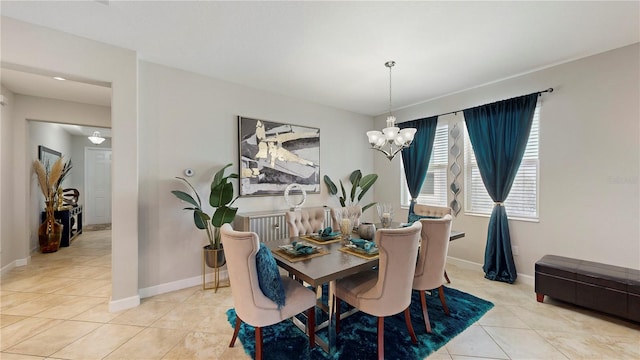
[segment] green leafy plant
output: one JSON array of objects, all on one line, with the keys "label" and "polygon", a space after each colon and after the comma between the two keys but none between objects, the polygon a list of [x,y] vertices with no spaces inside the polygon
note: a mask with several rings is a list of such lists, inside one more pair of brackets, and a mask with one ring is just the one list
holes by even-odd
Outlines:
[{"label": "green leafy plant", "polygon": [[184,210],[193,211],[194,223],[197,228],[206,231],[209,242],[209,247],[213,249],[220,249],[220,227],[226,223],[231,223],[234,219],[238,209],[231,206],[238,197],[234,197],[234,189],[230,179],[237,179],[238,175],[235,172],[225,176],[225,170],[233,164],[229,163],[217,172],[214,176],[210,186],[209,204],[215,209],[211,216],[204,212],[200,196],[192,185],[185,178],[177,177],[176,178],[185,182],[195,195],[195,199],[191,194],[178,190],[171,191],[176,197],[194,206],[184,208]]},{"label": "green leafy plant", "polygon": [[[363,176],[361,170],[354,170],[349,177],[349,181],[351,184],[351,189],[349,193],[345,190],[343,181],[339,179],[341,195],[338,195],[338,189],[335,183],[326,174],[324,177],[324,181],[330,194],[338,196],[341,206],[344,207],[350,205],[357,205],[366,193],[378,179],[378,174],[370,174]],[[362,207],[363,212],[377,203],[373,202]],[[350,202],[346,203],[348,199]]]}]

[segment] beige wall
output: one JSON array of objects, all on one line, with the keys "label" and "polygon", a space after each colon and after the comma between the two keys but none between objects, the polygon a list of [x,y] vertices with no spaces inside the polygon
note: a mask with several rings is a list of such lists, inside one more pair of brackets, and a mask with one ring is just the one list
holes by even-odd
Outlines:
[{"label": "beige wall", "polygon": [[[321,176],[328,175],[334,179],[344,177],[357,168],[368,174],[373,171],[372,155],[364,133],[371,128],[372,118],[233,84],[147,62],[140,62],[140,229],[140,287],[154,293],[160,290],[152,288],[170,282],[179,282],[186,279],[201,281],[201,247],[206,244],[205,234],[193,225],[192,214],[181,209],[186,205],[169,192],[174,189],[185,189],[183,184],[174,177],[183,175],[184,168],[192,168],[196,174],[191,180],[198,188],[208,211],[208,189],[213,173],[227,163],[233,163],[232,171],[237,172],[239,159],[237,115],[320,128]],[[241,197],[235,204],[241,212],[281,209],[288,208],[283,196]],[[308,194],[305,206],[339,206],[337,198],[328,198],[325,185],[321,185],[321,194]]]},{"label": "beige wall", "polygon": [[2,85],[0,92],[6,99],[6,104],[0,107],[0,161],[2,165],[0,168],[0,269],[4,270],[9,269],[16,265],[25,265],[18,253],[18,246],[14,240],[16,228],[11,225],[15,222],[13,198],[15,179],[15,171],[13,171],[14,139],[14,125],[11,116],[14,105],[14,94]]},{"label": "beige wall", "polygon": [[[514,257],[519,275],[534,275],[534,262],[546,254],[556,254],[640,269],[640,217],[639,208],[640,122],[639,87],[640,47],[636,44],[622,48],[448,96],[395,112],[399,122],[458,110],[554,87],[554,93],[542,95],[540,136],[539,222],[509,220],[512,244],[519,247],[519,255]],[[454,228],[466,231],[466,237],[451,244],[449,256],[479,264],[483,264],[488,217],[466,216],[462,210],[454,222]],[[391,201],[400,197],[399,158],[390,163],[379,156],[376,160],[376,170],[383,175],[380,186],[376,186],[376,199]],[[441,119],[464,126],[462,113]],[[382,116],[375,121],[382,126]],[[458,198],[464,203],[464,193]]]}]

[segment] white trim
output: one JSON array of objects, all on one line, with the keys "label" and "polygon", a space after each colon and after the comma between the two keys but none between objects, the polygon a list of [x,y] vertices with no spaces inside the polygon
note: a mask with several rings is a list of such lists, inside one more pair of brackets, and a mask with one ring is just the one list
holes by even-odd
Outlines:
[{"label": "white trim", "polygon": [[451,263],[461,268],[483,272],[482,265],[482,264],[477,263],[462,259],[449,256],[447,258],[447,262]]},{"label": "white trim", "polygon": [[113,313],[113,312],[117,312],[128,309],[136,307],[140,304],[140,295],[134,296],[117,300],[110,300],[109,305],[109,311]]},{"label": "white trim", "polygon": [[[154,296],[199,285],[202,286],[202,276],[198,275],[193,277],[153,286],[141,289],[139,289],[140,298],[145,298]],[[228,280],[228,273],[226,269],[221,269],[219,273],[220,281],[225,282]],[[205,280],[209,282],[213,281],[213,272],[206,274]]]},{"label": "white trim", "polygon": [[[462,259],[448,256],[446,261],[458,267],[465,269],[479,271],[483,273],[482,264],[477,263]],[[515,283],[523,283],[529,285],[533,287],[535,284],[535,278],[530,275],[518,274]]]},{"label": "white trim", "polygon": [[29,255],[29,257],[22,259],[17,259],[3,267],[0,271],[0,275],[2,276],[6,275],[9,271],[16,267],[28,265],[31,261],[31,257]]}]

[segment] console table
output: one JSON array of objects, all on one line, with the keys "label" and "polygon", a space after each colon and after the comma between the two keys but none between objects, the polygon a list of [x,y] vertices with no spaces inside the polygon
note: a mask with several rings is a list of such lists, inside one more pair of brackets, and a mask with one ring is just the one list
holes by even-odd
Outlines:
[{"label": "console table", "polygon": [[[68,209],[54,210],[54,218],[63,225],[63,231],[60,246],[63,247],[68,247],[72,241],[80,234],[82,233],[82,223],[83,209],[82,204]],[[41,212],[41,222],[46,218],[46,212]]]}]

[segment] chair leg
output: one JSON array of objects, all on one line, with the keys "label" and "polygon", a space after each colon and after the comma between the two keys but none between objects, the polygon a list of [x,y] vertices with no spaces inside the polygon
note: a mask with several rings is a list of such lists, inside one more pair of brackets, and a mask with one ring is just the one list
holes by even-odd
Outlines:
[{"label": "chair leg", "polygon": [[229,347],[234,347],[240,328],[242,322],[240,318],[236,314],[236,320],[234,332],[230,343]]},{"label": "chair leg", "polygon": [[263,346],[262,339],[262,328],[260,327],[256,327],[255,330],[255,342],[256,346],[255,355],[255,360],[262,360],[262,344]]},{"label": "chair leg", "polygon": [[447,274],[447,273],[445,268],[444,275],[444,276],[447,282],[448,283],[450,284],[451,282]]},{"label": "chair leg", "polygon": [[377,334],[378,360],[384,360],[384,317],[378,317],[377,326]]},{"label": "chair leg", "polygon": [[426,302],[426,298],[425,291],[421,290],[420,293],[421,305],[427,333],[432,333],[432,332],[428,315],[427,307]]},{"label": "chair leg", "polygon": [[404,312],[405,317],[405,321],[407,325],[408,330],[413,343],[413,344],[417,344],[417,338],[413,329],[410,317],[410,305]]},{"label": "chair leg", "polygon": [[335,300],[335,308],[334,306],[335,312],[335,322],[336,324],[335,329],[337,335],[340,331],[340,311],[341,301],[336,295]]},{"label": "chair leg", "polygon": [[315,345],[315,306],[313,306],[308,309],[307,314],[307,323],[308,335],[310,344],[310,348],[313,348]]},{"label": "chair leg", "polygon": [[438,290],[439,290],[439,295],[441,303],[442,303],[445,314],[448,315],[450,314],[446,301],[444,294],[444,287],[445,286],[441,285]]}]

